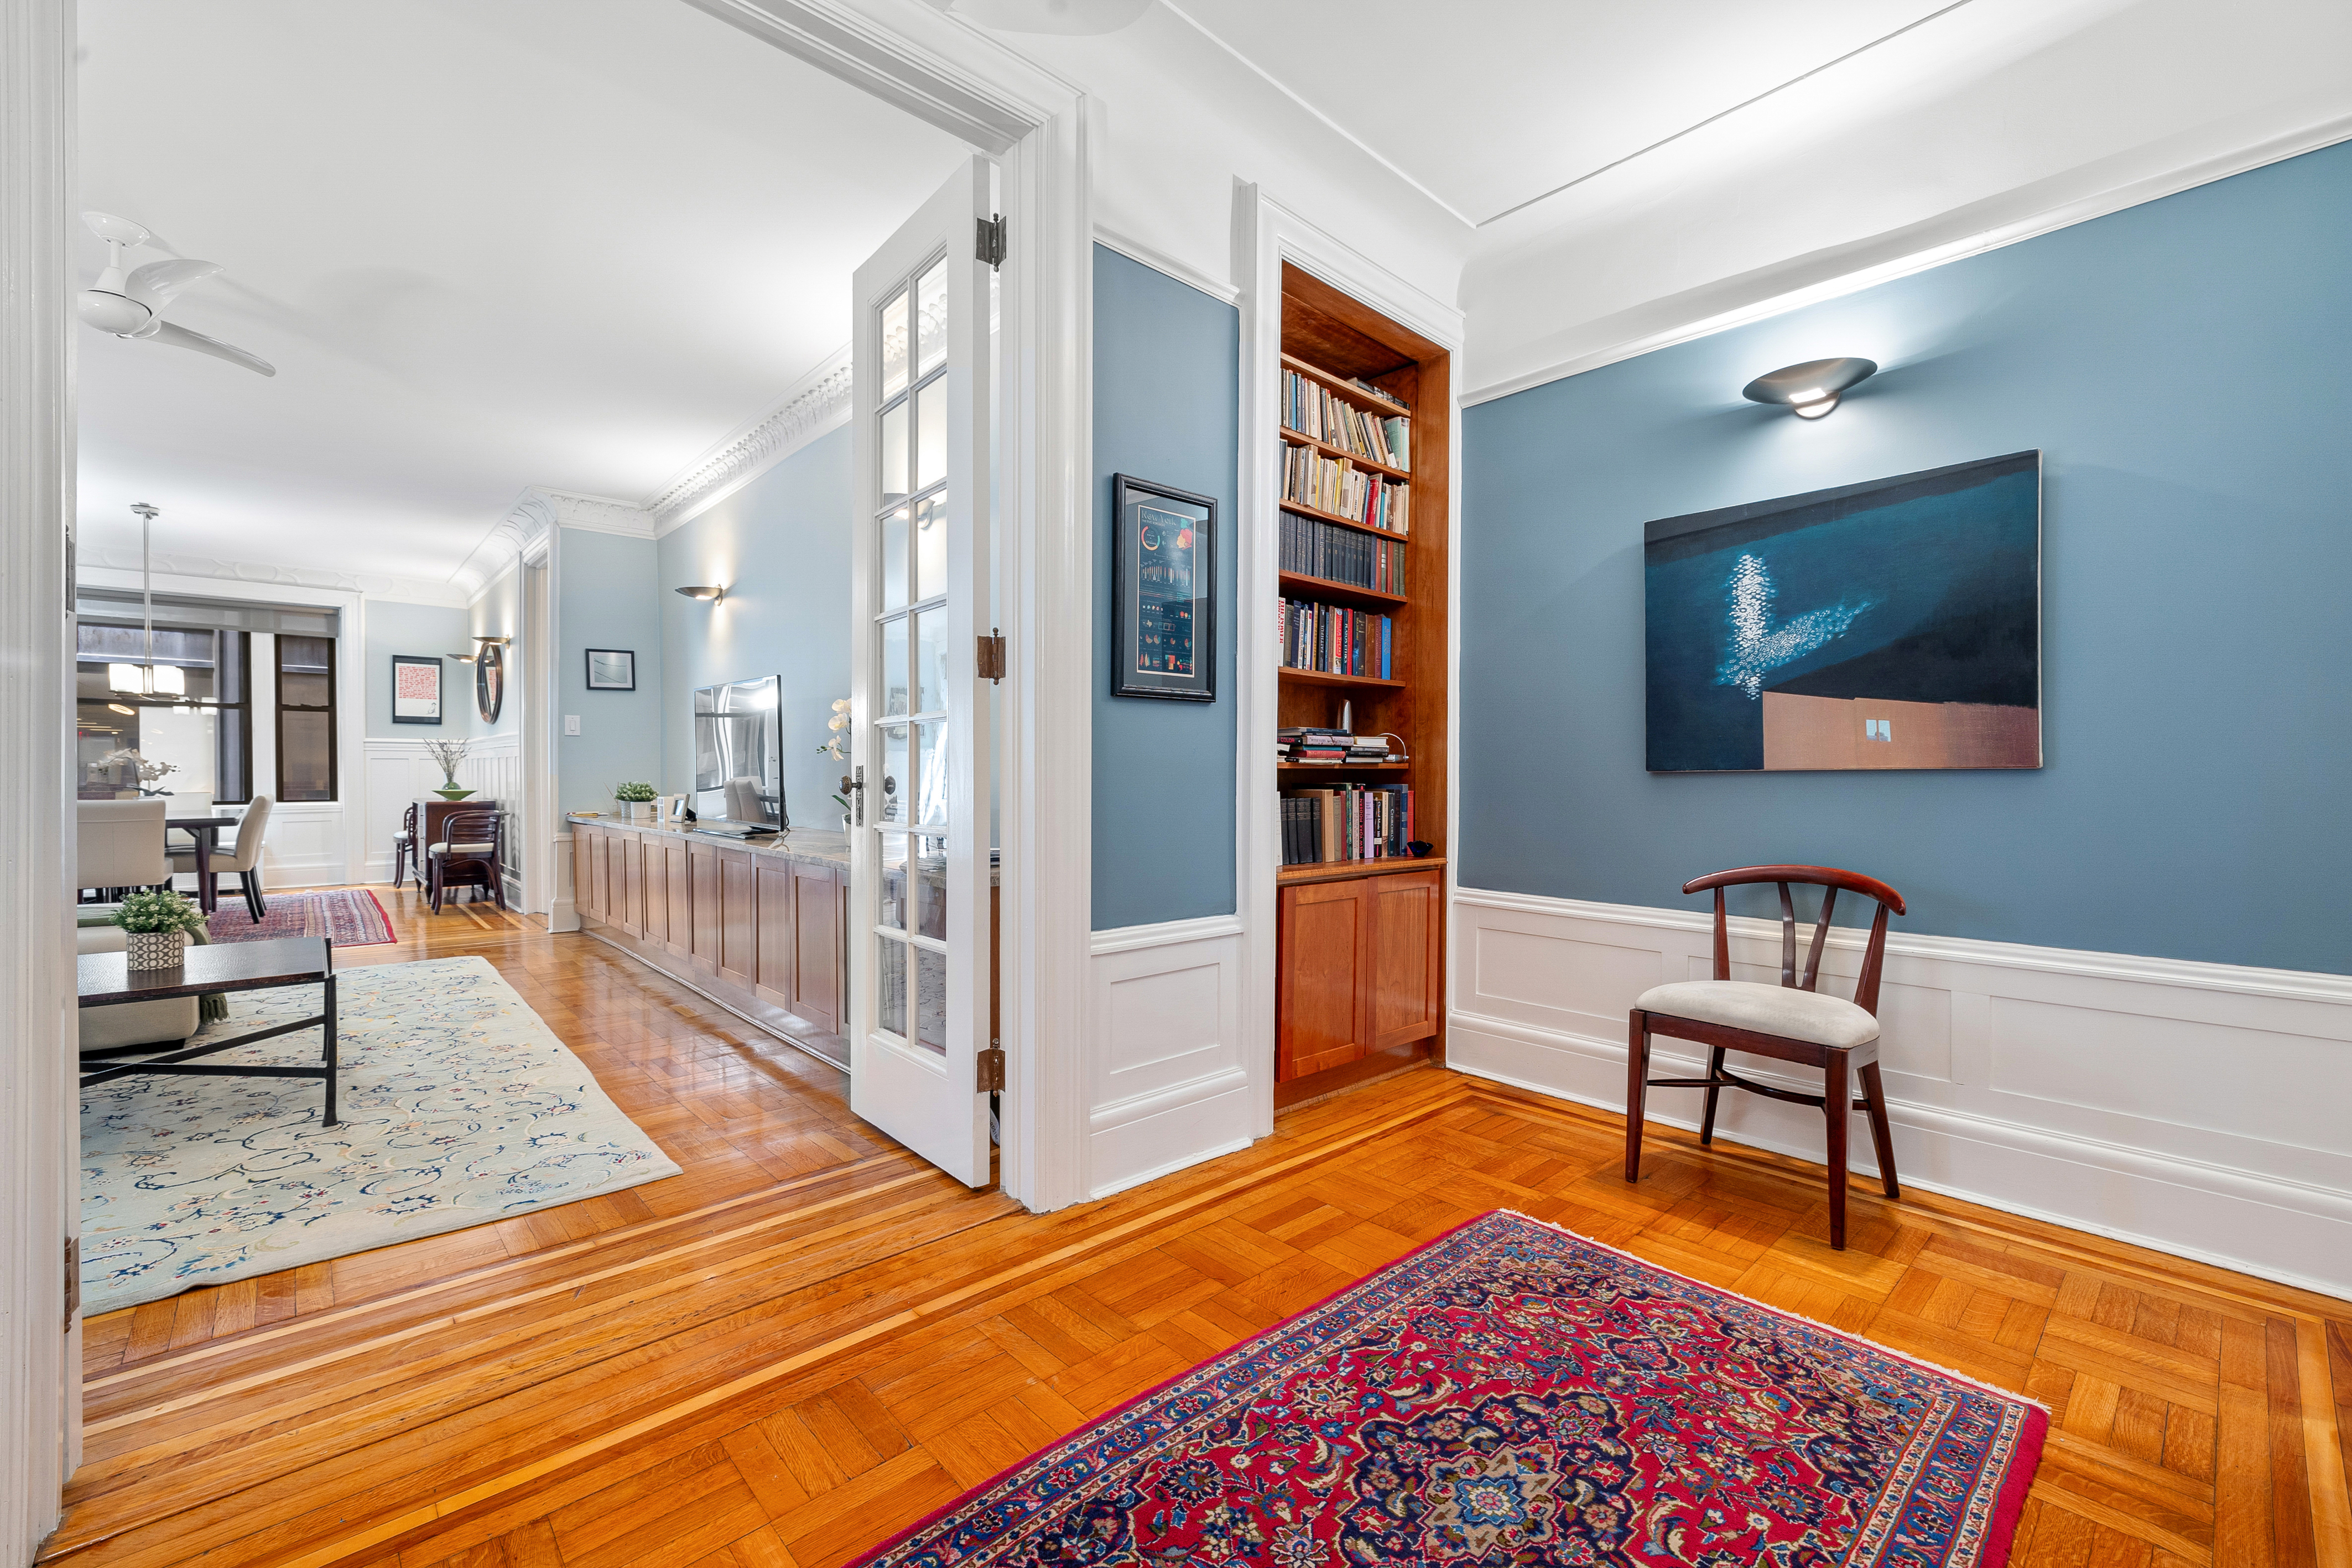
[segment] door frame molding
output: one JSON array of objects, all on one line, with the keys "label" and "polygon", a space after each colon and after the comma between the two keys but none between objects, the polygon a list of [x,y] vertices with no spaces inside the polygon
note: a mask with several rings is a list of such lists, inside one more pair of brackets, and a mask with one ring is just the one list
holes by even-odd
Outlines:
[{"label": "door frame molding", "polygon": [[[1277,410],[1280,404],[1280,268],[1288,261],[1445,349],[1459,361],[1465,340],[1465,315],[1300,216],[1253,183],[1236,183],[1232,265],[1241,314],[1238,638],[1237,900],[1244,930],[1240,967],[1243,1059],[1249,1072],[1253,1137],[1273,1134],[1276,1031],[1279,828],[1276,743],[1279,707]],[[1459,602],[1449,603],[1448,797],[1451,812],[1458,812],[1458,717]],[[1460,523],[1460,420],[1450,418],[1449,550],[1458,544]],[[1452,869],[1448,864],[1442,905],[1446,921],[1447,1008],[1453,992]],[[1448,820],[1448,842],[1454,841],[1457,823]],[[1458,572],[1448,591],[1458,601]]]},{"label": "door frame molding", "polygon": [[1003,1190],[1035,1211],[1056,1209],[1087,1197],[1087,974],[1091,932],[1091,684],[1093,677],[1091,452],[1091,231],[1084,94],[976,26],[918,0],[687,0],[683,1],[946,131],[994,159],[1009,241],[999,283],[998,486],[992,538],[1009,669],[996,696],[1001,925],[998,979],[1008,1085],[1003,1094],[998,1174]]}]

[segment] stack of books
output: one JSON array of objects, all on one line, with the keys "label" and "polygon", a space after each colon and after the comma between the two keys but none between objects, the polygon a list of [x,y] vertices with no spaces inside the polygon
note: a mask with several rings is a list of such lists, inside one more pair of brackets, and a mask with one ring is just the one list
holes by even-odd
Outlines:
[{"label": "stack of books", "polygon": [[1404,856],[1414,835],[1412,789],[1405,784],[1306,789],[1284,793],[1281,801],[1283,865],[1329,863]]},{"label": "stack of books", "polygon": [[1315,448],[1283,443],[1282,499],[1350,519],[1381,531],[1403,536],[1410,531],[1408,491],[1405,482],[1359,470],[1348,459],[1327,457]]},{"label": "stack of books", "polygon": [[1394,630],[1391,617],[1316,601],[1284,599],[1279,601],[1281,631],[1281,664],[1286,667],[1329,674],[1391,679],[1394,661]]},{"label": "stack of books", "polygon": [[1295,513],[1282,513],[1279,546],[1280,571],[1323,579],[1401,596],[1405,595],[1405,549],[1402,542],[1370,538],[1353,529]]},{"label": "stack of books", "polygon": [[1383,735],[1368,736],[1353,735],[1342,730],[1290,726],[1277,730],[1277,758],[1280,762],[1325,765],[1381,763],[1391,760],[1390,737]]},{"label": "stack of books", "polygon": [[[1410,419],[1402,414],[1385,418],[1360,409],[1295,371],[1284,371],[1282,423],[1293,431],[1393,468],[1410,470]],[[1357,382],[1364,391],[1402,409],[1404,405],[1385,390]]]}]

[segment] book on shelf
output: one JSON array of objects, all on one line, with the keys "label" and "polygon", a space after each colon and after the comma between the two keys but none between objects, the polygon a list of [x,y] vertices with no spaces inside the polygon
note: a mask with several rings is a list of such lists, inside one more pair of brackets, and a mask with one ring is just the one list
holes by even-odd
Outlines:
[{"label": "book on shelf", "polygon": [[1356,521],[1368,528],[1402,536],[1409,533],[1409,487],[1405,482],[1356,468],[1349,459],[1329,457],[1314,448],[1284,442],[1281,480],[1282,499]]},{"label": "book on shelf", "polygon": [[1279,601],[1281,664],[1285,667],[1340,675],[1393,679],[1395,633],[1392,617],[1318,601],[1286,599]]},{"label": "book on shelf", "polygon": [[1402,597],[1406,593],[1405,550],[1402,542],[1369,538],[1358,531],[1300,514],[1284,512],[1279,533],[1280,570],[1339,582]]},{"label": "book on shelf", "polygon": [[1384,763],[1395,758],[1390,744],[1394,737],[1389,735],[1358,736],[1344,730],[1302,727],[1286,727],[1277,730],[1277,761],[1297,764]]},{"label": "book on shelf", "polygon": [[[1387,417],[1360,408],[1294,371],[1284,371],[1283,423],[1297,433],[1396,469],[1410,470],[1410,416],[1403,413]],[[1402,410],[1404,404],[1384,390],[1356,382],[1365,392]]]},{"label": "book on shelf", "polygon": [[1320,787],[1285,791],[1280,800],[1283,865],[1331,863],[1408,856],[1407,845],[1415,838],[1413,791],[1409,784]]}]

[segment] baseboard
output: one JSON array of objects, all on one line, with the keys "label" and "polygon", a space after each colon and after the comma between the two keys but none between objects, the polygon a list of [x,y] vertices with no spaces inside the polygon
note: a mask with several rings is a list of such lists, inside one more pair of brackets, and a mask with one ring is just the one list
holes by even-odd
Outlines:
[{"label": "baseboard", "polygon": [[[2352,978],[1931,936],[1890,939],[1882,1014],[1884,1059],[1899,1172],[1905,1184],[2336,1296],[2352,1298],[2352,1135],[2336,1113],[2273,1092],[2263,1084],[2322,1081],[2352,1063]],[[1710,973],[1710,918],[1703,914],[1465,890],[1456,900],[1457,993],[1448,1027],[1448,1065],[1477,1076],[1622,1113],[1626,1009],[1646,986]],[[1737,1093],[1726,1097],[1717,1136],[1818,1163],[1819,1113]],[[1735,974],[1778,978],[1778,923],[1733,921]],[[1850,987],[1864,936],[1843,930],[1832,938],[1823,989]],[[1696,1092],[1653,1091],[1648,1114],[1675,1126],[1695,1124]],[[1661,1038],[1653,1048],[1668,1062],[1698,1061],[1699,1048]],[[1874,1170],[1866,1137],[1855,1137],[1856,1169]]]}]

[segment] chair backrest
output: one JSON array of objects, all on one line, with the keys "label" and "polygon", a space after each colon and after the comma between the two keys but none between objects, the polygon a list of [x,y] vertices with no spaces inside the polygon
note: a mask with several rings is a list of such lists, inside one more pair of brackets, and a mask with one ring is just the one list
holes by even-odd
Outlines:
[{"label": "chair backrest", "polygon": [[444,819],[441,841],[454,847],[460,844],[487,843],[492,846],[490,854],[482,858],[497,860],[504,813],[494,810],[469,809],[452,812]]},{"label": "chair backrest", "polygon": [[727,816],[732,821],[756,822],[762,821],[765,814],[759,796],[758,780],[751,776],[738,776],[726,780],[725,790]]},{"label": "chair backrest", "polygon": [[[1906,903],[1897,891],[1874,878],[1841,869],[1809,865],[1780,864],[1738,868],[1694,879],[1684,885],[1685,894],[1713,889],[1715,894],[1714,977],[1719,981],[1731,978],[1726,889],[1732,886],[1769,883],[1778,883],[1782,916],[1781,986],[1815,991],[1837,893],[1844,889],[1874,899],[1877,905],[1855,991],[1854,1002],[1874,1016],[1879,995],[1889,913],[1906,914]],[[1796,969],[1796,918],[1790,890],[1791,883],[1823,887],[1822,908],[1801,978]]]},{"label": "chair backrest", "polygon": [[76,885],[79,887],[141,887],[162,883],[171,876],[164,827],[169,801],[159,798],[77,801]]},{"label": "chair backrest", "polygon": [[272,798],[263,794],[256,794],[242,815],[235,842],[234,862],[239,867],[258,868],[268,823],[274,803]]},{"label": "chair backrest", "polygon": [[402,831],[414,842],[418,829],[419,807],[413,801],[406,806],[404,813]]}]

